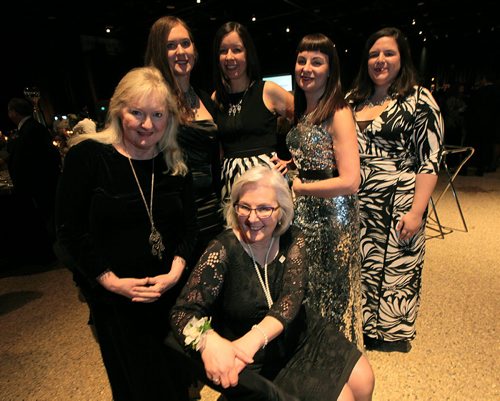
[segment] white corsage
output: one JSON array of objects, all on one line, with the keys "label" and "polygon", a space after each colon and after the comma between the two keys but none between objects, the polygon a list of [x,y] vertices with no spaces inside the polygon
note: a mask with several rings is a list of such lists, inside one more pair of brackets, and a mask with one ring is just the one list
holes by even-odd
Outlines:
[{"label": "white corsage", "polygon": [[205,317],[199,319],[194,316],[190,320],[186,325],[183,330],[183,334],[185,338],[184,342],[186,346],[191,346],[192,349],[199,351],[204,344],[205,337],[207,332],[212,329],[211,324],[211,318]]}]

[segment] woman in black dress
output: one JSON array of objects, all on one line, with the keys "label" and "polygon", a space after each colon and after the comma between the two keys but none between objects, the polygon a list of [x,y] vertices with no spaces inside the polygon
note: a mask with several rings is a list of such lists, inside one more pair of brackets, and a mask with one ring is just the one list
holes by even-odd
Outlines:
[{"label": "woman in black dress", "polygon": [[210,244],[192,273],[172,312],[172,326],[180,345],[187,346],[199,352],[188,351],[192,365],[201,378],[223,393],[228,400],[300,400],[304,401],[343,400],[370,400],[373,389],[373,373],[367,359],[332,325],[305,308],[302,303],[307,280],[304,237],[298,229],[290,226],[293,216],[293,203],[287,182],[277,171],[264,166],[257,166],[247,171],[236,181],[231,194],[231,201],[226,208],[226,219],[230,228],[222,233]]},{"label": "woman in black dress", "polygon": [[192,265],[196,263],[210,240],[223,230],[223,218],[220,205],[220,166],[219,147],[217,137],[217,127],[213,120],[214,106],[209,94],[199,89],[194,89],[191,84],[191,75],[198,57],[191,31],[183,19],[172,16],[164,16],[155,21],[150,30],[145,57],[145,64],[157,67],[162,73],[165,79],[172,89],[176,99],[180,115],[180,122],[178,132],[178,142],[184,153],[188,167],[193,176],[193,187],[197,211],[197,220],[199,228],[199,236],[193,256],[187,262]]},{"label": "woman in black dress", "polygon": [[212,97],[216,104],[216,111],[214,118],[217,125],[223,154],[222,169],[222,200],[227,199],[230,195],[232,185],[239,175],[255,165],[268,165],[286,174],[288,162],[280,159],[277,154],[279,138],[285,135],[278,135],[278,116],[293,121],[293,96],[275,82],[261,80],[259,61],[253,41],[246,27],[236,22],[227,22],[220,27],[215,35],[213,50],[213,64],[215,90]]},{"label": "woman in black dress", "polygon": [[67,153],[58,191],[56,219],[58,246],[68,267],[73,270],[75,279],[87,300],[115,401],[187,400],[187,386],[178,376],[177,363],[168,358],[163,342],[169,331],[167,316],[180,290],[178,282],[186,266],[186,260],[192,253],[196,231],[195,209],[191,179],[176,140],[178,114],[174,98],[160,72],[155,67],[145,67],[132,70],[120,81],[110,101],[108,121],[105,129],[99,133],[78,135]]}]

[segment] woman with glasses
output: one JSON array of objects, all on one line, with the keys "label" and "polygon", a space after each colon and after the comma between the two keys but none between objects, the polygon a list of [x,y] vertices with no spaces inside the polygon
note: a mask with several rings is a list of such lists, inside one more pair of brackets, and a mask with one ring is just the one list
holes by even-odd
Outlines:
[{"label": "woman with glasses", "polygon": [[302,400],[349,399],[370,400],[373,387],[373,374],[367,359],[332,325],[305,309],[302,302],[307,281],[304,237],[296,227],[291,227],[293,216],[293,204],[287,180],[275,169],[257,165],[240,176],[234,184],[225,214],[229,228],[212,241],[194,269],[176,304],[172,310],[171,321],[178,343],[168,341],[173,347],[183,345],[195,371],[201,379],[222,393],[229,400]]}]

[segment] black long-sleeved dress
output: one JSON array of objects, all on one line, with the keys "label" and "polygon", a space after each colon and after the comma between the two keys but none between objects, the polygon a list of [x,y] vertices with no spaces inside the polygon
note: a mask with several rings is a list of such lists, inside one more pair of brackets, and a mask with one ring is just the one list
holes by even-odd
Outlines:
[{"label": "black long-sleeved dress", "polygon": [[[254,357],[254,363],[241,372],[238,386],[227,389],[217,388],[230,400],[289,400],[318,401],[328,399],[336,399],[361,354],[334,326],[322,319],[314,317],[305,311],[302,303],[307,279],[307,270],[305,266],[305,242],[302,233],[293,226],[279,238],[279,251],[276,258],[268,264],[269,285],[274,303],[270,310],[258,279],[252,259],[244,250],[232,230],[225,230],[211,243],[197,264],[172,311],[172,324],[174,332],[180,344],[184,343],[183,328],[192,317],[211,316],[214,330],[227,340],[234,340],[242,336],[268,315],[280,320],[285,330],[265,348],[258,351]],[[192,360],[200,360],[194,353]],[[210,384],[206,377],[201,378]]]},{"label": "black long-sleeved dress", "polygon": [[[58,189],[56,223],[60,253],[67,265],[74,273],[75,280],[83,292],[88,302],[115,400],[175,400],[174,392],[177,383],[164,352],[163,341],[169,330],[168,315],[178,293],[181,283],[164,293],[158,301],[151,303],[134,303],[128,298],[106,290],[97,282],[96,277],[109,268],[120,278],[143,278],[168,273],[174,256],[189,257],[196,239],[196,221],[191,176],[174,176],[168,173],[162,154],[154,158],[154,190],[153,213],[155,225],[162,235],[165,249],[162,261],[152,254],[149,239],[151,228],[149,218],[128,160],[111,145],[86,140],[70,149],[66,156],[64,169]],[[153,163],[153,159],[131,161],[149,205]]]}]

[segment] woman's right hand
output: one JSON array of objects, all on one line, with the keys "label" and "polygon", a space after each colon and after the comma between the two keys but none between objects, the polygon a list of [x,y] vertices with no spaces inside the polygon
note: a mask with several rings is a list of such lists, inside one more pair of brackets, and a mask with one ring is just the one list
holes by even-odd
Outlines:
[{"label": "woman's right hand", "polygon": [[220,336],[212,330],[206,333],[206,337],[205,346],[201,352],[201,356],[204,364],[207,377],[217,385],[227,388],[238,384],[238,377],[242,363],[247,364],[252,363],[253,359],[248,356],[231,342]]},{"label": "woman's right hand", "polygon": [[106,290],[121,295],[130,299],[134,302],[140,302],[149,303],[157,301],[162,294],[156,290],[151,289],[148,283],[148,278],[139,279],[133,278],[120,278],[111,271],[108,271],[98,277],[97,280]]}]

